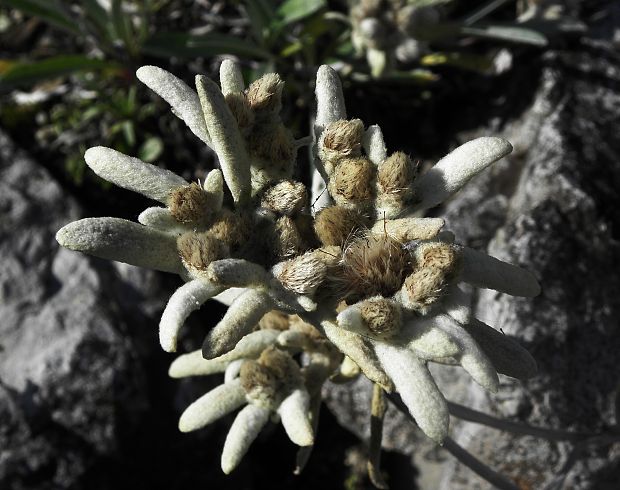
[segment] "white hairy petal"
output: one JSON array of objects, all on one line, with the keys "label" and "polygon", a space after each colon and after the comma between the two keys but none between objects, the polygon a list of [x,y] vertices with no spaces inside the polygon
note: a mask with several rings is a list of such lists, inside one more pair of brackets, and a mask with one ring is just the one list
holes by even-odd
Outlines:
[{"label": "white hairy petal", "polygon": [[380,127],[377,125],[373,125],[368,127],[363,136],[362,143],[363,149],[370,160],[377,166],[387,158],[387,150]]},{"label": "white hairy petal", "polygon": [[269,410],[259,407],[250,404],[241,410],[235,419],[230,429],[225,442],[221,458],[221,468],[224,473],[228,474],[235,469],[247,452],[249,448],[269,419],[270,414]]},{"label": "white hairy petal", "polygon": [[414,350],[418,356],[424,359],[429,360],[454,356],[460,352],[458,344],[453,341],[449,335],[436,326],[446,320],[441,317],[432,316],[434,317],[416,317],[409,320],[403,327],[398,335],[393,340],[401,345]]},{"label": "white hairy petal", "polygon": [[243,77],[238,63],[231,59],[225,59],[221,62],[219,73],[221,89],[224,96],[233,93],[243,92],[245,88]]},{"label": "white hairy petal", "polygon": [[239,131],[237,123],[226,102],[222,93],[217,85],[207,77],[198,75],[195,80],[208,131],[212,141],[212,146],[218,157],[223,175],[227,185],[231,192],[235,203],[243,203],[249,200],[251,188],[249,159],[243,138]]},{"label": "white hairy petal", "polygon": [[234,380],[231,382],[218,386],[201,397],[188,406],[181,416],[179,422],[179,430],[182,432],[188,432],[202,428],[220,418],[235,410],[246,403],[245,392],[242,387],[240,380]]},{"label": "white hairy petal", "polygon": [[499,384],[498,376],[495,368],[491,361],[469,333],[457,321],[446,315],[442,315],[442,322],[437,325],[450,335],[459,346],[461,353],[457,356],[455,356],[462,366],[471,376],[476,382],[486,389],[492,392],[496,392]]},{"label": "white hairy petal", "polygon": [[214,361],[221,361],[230,362],[239,359],[250,359],[259,357],[263,350],[276,343],[277,338],[281,332],[277,330],[269,329],[262,329],[248,334],[239,341],[232,350],[219,357],[215,358]]},{"label": "white hairy petal", "polygon": [[141,267],[175,273],[180,273],[183,269],[177,250],[175,237],[161,231],[119,218],[106,217],[102,218],[87,218],[67,224],[57,232],[56,239],[60,245],[73,250],[82,252],[102,258],[122,262]]},{"label": "white hairy petal", "polygon": [[533,297],[540,293],[540,285],[534,276],[527,270],[497,259],[486,254],[464,246],[462,252],[463,268],[459,279],[480,288],[486,288],[495,290],[515,296]]},{"label": "white hairy petal", "polygon": [[378,234],[385,233],[396,240],[402,242],[406,242],[414,240],[426,240],[436,237],[439,232],[446,222],[440,218],[400,218],[398,219],[390,219],[386,220],[380,219],[376,222],[372,229],[373,233]]},{"label": "white hairy petal", "polygon": [[339,327],[333,323],[325,320],[321,325],[326,336],[339,350],[357,364],[367,378],[383,387],[386,391],[391,392],[393,388],[392,383],[390,379],[381,366],[371,347],[367,344],[364,337]]},{"label": "white hairy petal", "polygon": [[238,297],[231,305],[222,319],[208,334],[203,344],[203,357],[210,359],[220,356],[233,349],[238,342],[255,327],[264,314],[273,309],[273,303],[269,296],[266,292],[259,290],[248,290]]},{"label": "white hairy petal", "polygon": [[[318,143],[325,128],[331,123],[342,119],[346,119],[346,111],[341,82],[337,73],[329,65],[321,65],[317,71],[315,91],[317,104],[317,108],[313,134],[314,138],[313,152],[314,156],[314,165],[326,183],[327,181],[327,173],[322,162],[318,156],[317,152],[318,148]],[[329,201],[329,194],[325,192],[325,201]]]},{"label": "white hairy petal", "polygon": [[199,99],[197,93],[181,80],[167,71],[155,66],[143,66],[136,71],[137,78],[166,101],[171,107],[173,113],[185,122],[192,132],[206,144],[211,147],[209,134],[204,119]]},{"label": "white hairy petal", "polygon": [[372,337],[372,334],[369,329],[361,314],[359,303],[357,303],[346,308],[338,314],[337,318],[338,326],[353,333],[368,337]]},{"label": "white hairy petal", "polygon": [[151,227],[161,231],[176,235],[192,230],[192,227],[179,222],[173,217],[168,208],[154,207],[149,207],[142,212],[138,217],[138,222],[143,225]]},{"label": "white hairy petal", "polygon": [[168,373],[171,378],[182,378],[192,376],[208,375],[216,373],[224,372],[227,368],[228,363],[217,360],[207,360],[203,358],[201,350],[197,350],[190,353],[181,355],[174,360],[170,366]]},{"label": "white hairy petal", "polygon": [[526,379],[535,375],[537,371],[536,360],[516,341],[473,317],[468,323],[463,325],[467,332],[472,336],[489,358],[498,372],[508,376],[520,379]]},{"label": "white hairy petal", "polygon": [[415,209],[426,209],[436,206],[451,196],[466,184],[469,180],[494,162],[512,152],[512,145],[504,139],[495,137],[481,137],[463,144],[442,159],[432,168],[413,183],[413,189],[420,202],[415,204]]},{"label": "white hairy petal", "polygon": [[334,69],[327,65],[321,65],[317,72],[315,93],[317,102],[317,113],[315,121],[315,133],[317,142],[322,131],[331,123],[342,119],[346,119],[346,111],[341,83],[338,75]]},{"label": "white hairy petal", "polygon": [[84,156],[86,163],[100,177],[118,186],[141,194],[147,197],[166,204],[171,191],[188,184],[183,178],[170,171],[142,161],[137,158],[128,156],[120,152],[106,147],[99,146],[88,149]]},{"label": "white hairy petal", "polygon": [[212,262],[207,269],[207,276],[213,283],[228,287],[236,287],[263,286],[269,283],[271,276],[263,267],[255,263],[242,259],[223,259]]},{"label": "white hairy petal", "polygon": [[396,389],[418,425],[425,434],[440,445],[448,433],[449,423],[449,415],[446,401],[436,385],[425,363],[416,357],[414,353],[405,349],[396,347],[380,341],[373,341],[375,351],[385,370],[392,380]]},{"label": "white hairy petal", "polygon": [[190,314],[201,307],[206,301],[222,291],[223,288],[203,279],[195,279],[188,282],[176,290],[168,302],[161,317],[159,328],[159,333],[160,343],[165,352],[176,352],[178,334],[185,321]]},{"label": "white hairy petal", "polygon": [[212,201],[213,205],[212,211],[217,212],[221,210],[223,203],[224,194],[223,183],[223,176],[221,170],[215,169],[209,172],[206,176],[203,189],[213,197]]},{"label": "white hairy petal", "polygon": [[443,303],[443,308],[446,313],[460,323],[465,324],[471,319],[471,295],[462,290],[459,286],[456,285],[451,287],[448,293],[444,298]]},{"label": "white hairy petal", "polygon": [[239,376],[242,364],[245,362],[245,359],[237,359],[237,360],[230,362],[228,366],[225,371],[224,382],[228,383],[232,381]]},{"label": "white hairy petal", "polygon": [[295,444],[302,446],[311,446],[314,442],[314,438],[312,425],[310,419],[310,396],[305,388],[297,388],[283,400],[278,408],[277,412],[281,417],[282,424],[290,440]]},{"label": "white hairy petal", "polygon": [[246,288],[230,288],[215,296],[213,299],[227,306],[230,306],[234,300],[246,291]]}]

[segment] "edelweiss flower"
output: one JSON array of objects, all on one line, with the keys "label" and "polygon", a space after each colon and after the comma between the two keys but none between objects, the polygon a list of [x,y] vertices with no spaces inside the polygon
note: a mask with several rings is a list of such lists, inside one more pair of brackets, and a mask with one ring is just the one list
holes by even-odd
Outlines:
[{"label": "edelweiss flower", "polygon": [[[276,323],[282,323],[282,318],[268,318],[276,315],[272,313],[264,318],[260,323],[267,327],[246,335],[230,352],[212,360],[204,360],[201,350],[180,356],[171,364],[169,375],[176,378],[225,372],[224,383],[199,398],[184,411],[179,422],[179,428],[183,433],[199,429],[245,405],[237,415],[226,438],[221,459],[222,470],[228,474],[237,466],[261,430],[270,419],[281,422],[291,441],[301,447],[297,457],[298,472],[303,467],[313,444],[320,404],[320,388],[325,381],[338,367],[342,356],[315,328],[300,321],[284,319],[289,328],[283,331],[273,328]],[[300,366],[292,356],[303,350],[306,354]]]},{"label": "edelweiss flower", "polygon": [[347,120],[338,76],[329,67],[321,67],[317,79],[316,163],[325,181],[328,194],[335,203],[319,211],[314,221],[318,236],[324,245],[342,245],[341,257],[324,286],[336,302],[343,300],[347,306],[331,321],[322,301],[320,309],[309,316],[320,318],[325,334],[373,380],[389,390],[394,386],[422,430],[439,444],[447,436],[449,418],[446,402],[427,369],[427,362],[458,363],[483,387],[495,392],[498,382],[497,372],[516,377],[528,377],[536,371],[535,363],[529,354],[515,342],[470,316],[466,295],[457,286],[461,282],[518,296],[536,296],[540,286],[529,272],[466,247],[455,245],[453,233],[441,230],[444,224],[440,218],[413,218],[415,213],[435,206],[451,196],[479,172],[511,151],[511,144],[499,138],[480,138],[460,146],[418,178],[417,166],[403,153],[387,155],[380,130],[376,125],[365,129],[360,120]]},{"label": "edelweiss flower", "polygon": [[[170,74],[156,67],[141,67],[137,76],[167,100],[192,131],[217,153],[221,169],[209,173],[203,186],[187,182],[174,174],[106,148],[90,149],[85,160],[101,177],[163,203],[166,207],[149,208],[139,216],[140,224],[114,218],[93,218],[71,223],[58,232],[57,239],[64,246],[103,257],[179,274],[187,282],[171,296],[160,321],[160,340],[164,350],[175,351],[179,330],[190,313],[214,296],[231,306],[205,340],[202,351],[181,358],[172,373],[178,375],[230,370],[224,384],[192,405],[181,419],[182,430],[197,428],[249,402],[238,416],[225,449],[225,472],[233,468],[270,415],[279,413],[292,441],[304,446],[312,442],[307,404],[318,408],[320,385],[338,370],[339,357],[332,346],[347,355],[338,374],[342,379],[354,374],[353,361],[368,378],[388,391],[397,390],[425,434],[441,444],[448,431],[447,404],[428,371],[427,362],[459,364],[484,388],[496,390],[498,372],[521,378],[533,374],[536,365],[524,348],[470,316],[459,282],[519,296],[535,296],[540,286],[529,272],[458,244],[439,218],[421,218],[418,214],[446,200],[482,170],[511,151],[511,144],[500,138],[480,138],[460,146],[419,177],[417,165],[403,152],[388,155],[379,126],[365,127],[359,119],[347,120],[340,82],[335,72],[325,65],[318,70],[316,87],[317,105],[313,150],[321,195],[311,216],[307,188],[290,178],[299,141],[294,141],[279,118],[282,83],[276,74],[267,74],[245,89],[237,65],[226,60],[220,70],[221,89],[207,77],[196,77],[197,93]],[[273,310],[294,314],[326,336],[331,344],[314,331],[291,328],[282,333],[253,330],[262,318]],[[306,359],[300,367],[290,356],[300,351]],[[224,183],[232,196],[233,206],[226,206]],[[242,358],[245,367],[239,378],[235,377]],[[298,419],[291,422],[288,406]]]},{"label": "edelweiss flower", "polygon": [[[231,349],[272,308],[295,312],[315,309],[315,304],[307,297],[284,289],[268,270],[280,261],[310,249],[313,244],[307,229],[311,220],[307,191],[302,184],[290,180],[298,148],[304,141],[295,141],[280,120],[282,82],[277,74],[268,74],[253,83],[245,91],[239,68],[230,61],[224,61],[220,71],[222,92],[214,82],[203,76],[196,77],[197,93],[171,74],[157,67],[148,66],[138,69],[137,77],[163,97],[196,135],[217,153],[221,168],[208,173],[203,186],[188,182],[171,172],[104,147],[90,148],[85,155],[86,163],[100,176],[120,186],[140,193],[165,205],[146,209],[138,218],[140,224],[116,218],[89,218],[69,224],[58,232],[57,239],[63,246],[101,257],[179,274],[188,282],[173,294],[163,314],[160,326],[160,342],[165,351],[176,351],[178,332],[188,315],[209,299],[235,286],[254,287],[239,294],[224,317],[205,341],[204,354],[208,357],[215,357]],[[224,205],[224,182],[232,195],[234,207],[230,208]]]}]

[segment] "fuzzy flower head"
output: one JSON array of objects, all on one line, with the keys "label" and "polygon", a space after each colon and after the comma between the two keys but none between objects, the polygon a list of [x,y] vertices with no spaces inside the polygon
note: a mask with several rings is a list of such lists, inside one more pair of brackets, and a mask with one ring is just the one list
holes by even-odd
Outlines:
[{"label": "fuzzy flower head", "polygon": [[[297,457],[297,466],[299,472],[308,458],[314,440],[320,405],[320,387],[338,368],[342,355],[326,341],[316,329],[296,318],[270,312],[260,321],[260,328],[245,336],[232,351],[212,360],[205,360],[200,351],[180,356],[172,364],[169,371],[170,376],[177,378],[225,372],[224,383],[207,393],[187,407],[181,416],[179,423],[180,431],[187,432],[199,429],[240,408],[226,438],[221,459],[222,470],[227,474],[235,469],[261,430],[270,421],[281,422],[290,440],[300,447]],[[293,356],[303,351],[305,355],[298,362]]]},{"label": "fuzzy flower head", "polygon": [[[513,150],[502,138],[484,137],[463,144],[422,174],[413,158],[401,152],[388,153],[380,128],[347,117],[339,76],[328,65],[318,68],[316,87],[317,111],[313,131],[314,197],[304,185],[291,179],[297,148],[310,139],[294,140],[280,119],[282,82],[276,74],[266,75],[245,88],[238,66],[226,60],[220,69],[220,86],[203,76],[196,77],[196,92],[172,75],[156,67],[141,67],[137,76],[170,104],[175,114],[216,153],[221,167],[208,173],[203,183],[189,183],[176,174],[106,148],[89,149],[84,157],[95,173],[118,185],[140,193],[163,204],[143,211],[136,223],[115,218],[90,218],[68,224],[57,233],[57,240],[66,247],[110,259],[178,274],[186,282],[171,297],[161,317],[159,337],[165,351],[176,351],[178,334],[187,317],[212,297],[230,306],[225,314],[206,337],[201,350],[175,360],[173,375],[209,374],[216,368],[226,372],[225,383],[191,405],[181,418],[181,430],[197,429],[246,404],[235,420],[224,451],[223,468],[228,472],[236,465],[267,420],[277,413],[292,441],[304,447],[312,443],[314,432],[307,429],[320,401],[320,387],[328,378],[349,379],[360,371],[386,391],[396,390],[423,432],[440,444],[448,434],[448,406],[427,368],[429,362],[461,365],[482,387],[495,391],[499,373],[521,378],[534,374],[535,362],[517,343],[471,316],[462,283],[518,296],[535,296],[540,285],[529,272],[459,244],[440,218],[422,218],[424,212],[449,198],[478,173]],[[271,328],[255,329],[266,316],[271,317]],[[289,314],[296,314],[302,322],[293,328]]]}]

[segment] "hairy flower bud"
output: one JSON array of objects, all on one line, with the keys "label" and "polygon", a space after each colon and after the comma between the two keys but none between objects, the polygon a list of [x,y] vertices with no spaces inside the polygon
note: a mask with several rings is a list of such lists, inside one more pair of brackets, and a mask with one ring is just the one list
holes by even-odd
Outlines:
[{"label": "hairy flower bud", "polygon": [[361,302],[359,306],[361,317],[371,333],[375,336],[387,340],[399,332],[402,324],[401,311],[400,307],[394,303],[394,301],[383,298],[374,298]]},{"label": "hairy flower bud", "polygon": [[284,180],[274,185],[266,190],[261,199],[261,206],[276,213],[291,216],[297,214],[308,204],[308,194],[306,188],[302,183],[290,180]]},{"label": "hairy flower bud", "polygon": [[374,192],[373,180],[375,176],[375,167],[373,163],[365,157],[358,157],[356,158],[346,158],[340,161],[332,175],[328,187],[330,193],[338,205],[361,210],[371,204]]},{"label": "hairy flower bud", "polygon": [[231,112],[237,121],[240,131],[244,133],[250,130],[254,123],[255,117],[250,104],[246,96],[243,92],[231,92],[224,97]]},{"label": "hairy flower bud", "polygon": [[277,114],[281,108],[281,101],[284,84],[279,75],[275,73],[267,73],[257,80],[251,83],[246,94],[250,106],[257,114],[266,115]]},{"label": "hairy flower bud", "polygon": [[227,256],[228,252],[227,247],[218,239],[209,232],[199,233],[190,232],[180,235],[177,239],[177,249],[184,265],[189,271],[195,271],[204,272],[211,262]]},{"label": "hairy flower bud", "polygon": [[168,204],[172,215],[179,223],[191,223],[205,225],[212,216],[213,212],[210,205],[212,204],[208,193],[197,183],[191,183],[191,184],[177,188],[169,195]]},{"label": "hairy flower bud", "polygon": [[332,245],[341,246],[358,230],[363,228],[368,224],[368,220],[364,216],[354,209],[349,209],[339,206],[333,206],[322,209],[315,217],[314,228],[317,236],[323,245],[328,246]]},{"label": "hairy flower bud", "polygon": [[319,145],[319,155],[329,176],[332,173],[339,160],[345,157],[357,157],[361,155],[361,146],[364,130],[363,122],[359,119],[347,120],[342,119],[334,122],[328,125],[322,135],[321,141]]},{"label": "hairy flower bud", "polygon": [[404,152],[395,152],[386,159],[378,166],[377,173],[377,207],[379,211],[385,211],[387,219],[397,216],[407,204],[411,202],[413,195],[412,184],[418,172],[418,166]]}]

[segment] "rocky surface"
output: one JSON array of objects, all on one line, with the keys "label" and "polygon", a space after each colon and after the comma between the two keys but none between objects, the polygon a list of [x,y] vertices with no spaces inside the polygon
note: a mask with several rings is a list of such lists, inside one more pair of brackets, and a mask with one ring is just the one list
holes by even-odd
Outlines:
[{"label": "rocky surface", "polygon": [[[585,42],[578,52],[545,55],[541,87],[531,110],[506,128],[506,136],[518,143],[516,155],[508,161],[519,173],[517,187],[508,196],[504,221],[490,243],[489,252],[503,259],[526,266],[535,272],[543,285],[543,293],[533,300],[520,300],[488,291],[481,293],[476,305],[477,317],[522,340],[538,362],[539,375],[523,385],[506,380],[497,396],[471,396],[470,404],[483,411],[536,425],[586,432],[609,434],[611,425],[618,422],[615,417],[615,399],[619,388],[620,312],[618,267],[620,263],[620,199],[617,190],[620,185],[620,142],[616,136],[620,121],[620,57],[603,43]],[[615,489],[620,476],[620,445],[551,443],[530,437],[520,438],[479,426],[464,424],[459,433],[460,442],[492,466],[509,475],[523,488]],[[488,488],[460,466],[454,465],[452,472],[446,472],[442,489]]]},{"label": "rocky surface", "polygon": [[83,256],[59,249],[54,238],[56,230],[70,220],[79,217],[79,208],[73,200],[66,197],[47,172],[16,149],[4,134],[0,134],[0,254],[2,261],[0,272],[0,411],[0,487],[13,489],[26,488],[68,488],[79,480],[96,458],[112,455],[118,448],[119,425],[137,417],[145,409],[146,401],[142,387],[145,377],[132,345],[123,331],[130,325],[121,316],[113,289],[124,283],[124,291],[138,300],[140,296],[131,286],[147,279],[144,274],[129,281],[121,281],[108,269],[106,275]]},{"label": "rocky surface", "polygon": [[[73,219],[106,212],[105,208],[85,211],[57,184],[49,173],[22,151],[0,130],[0,328],[0,488],[10,490],[85,489],[89,490],[150,488],[171,490],[192,488],[303,489],[344,485],[345,479],[365,479],[347,460],[347,455],[359,442],[338,425],[326,410],[321,417],[320,430],[322,435],[302,477],[293,476],[295,449],[279,424],[262,432],[237,471],[228,477],[220,471],[220,453],[232,416],[193,434],[181,434],[176,427],[182,409],[220,381],[214,377],[171,381],[166,374],[173,356],[161,350],[156,332],[160,314],[172,290],[180,284],[178,278],[88,257],[60,248],[53,237],[59,228]],[[198,348],[207,329],[221,318],[225,307],[211,302],[190,318],[180,340],[183,352]],[[396,455],[386,458],[386,466],[410,483],[409,467]]]}]

